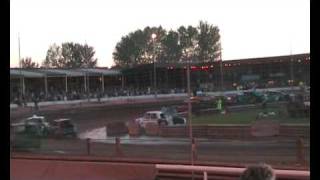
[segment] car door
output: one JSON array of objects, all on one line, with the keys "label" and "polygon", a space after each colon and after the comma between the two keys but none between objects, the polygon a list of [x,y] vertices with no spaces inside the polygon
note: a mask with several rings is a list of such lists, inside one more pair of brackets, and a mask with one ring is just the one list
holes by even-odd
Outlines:
[{"label": "car door", "polygon": [[144,127],[145,127],[145,126],[149,121],[150,123],[151,118],[151,114],[150,113],[146,113],[144,116],[144,117],[140,125]]},{"label": "car door", "polygon": [[157,123],[159,118],[158,117],[156,113],[152,113],[150,116],[150,122],[155,123]]}]

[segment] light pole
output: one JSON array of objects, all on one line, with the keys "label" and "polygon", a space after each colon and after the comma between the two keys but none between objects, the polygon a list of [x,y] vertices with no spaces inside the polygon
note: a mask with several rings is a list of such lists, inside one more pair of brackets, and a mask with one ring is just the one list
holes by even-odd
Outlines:
[{"label": "light pole", "polygon": [[153,72],[154,76],[153,78],[154,80],[154,92],[155,98],[157,98],[157,94],[156,83],[156,64],[155,60],[156,52],[155,40],[157,36],[154,32],[151,36],[153,44],[153,68],[154,74]]}]

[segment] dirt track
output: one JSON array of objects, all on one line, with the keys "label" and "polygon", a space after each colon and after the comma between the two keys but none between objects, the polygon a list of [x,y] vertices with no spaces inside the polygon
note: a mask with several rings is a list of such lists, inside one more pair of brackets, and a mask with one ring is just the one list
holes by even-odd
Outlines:
[{"label": "dirt track", "polygon": [[[119,105],[113,105],[115,106],[97,104],[83,105],[82,106],[55,107],[42,108],[37,115],[44,115],[50,121],[56,118],[71,118],[76,124],[80,133],[85,131],[104,126],[109,122],[114,121],[129,121],[142,115],[145,111],[152,110],[157,110],[166,105],[175,105],[183,103],[181,102],[162,102],[162,103]],[[294,165],[296,160],[296,153],[295,142],[293,141],[290,143],[284,143],[278,142],[275,146],[267,142],[263,145],[255,143],[252,143],[248,146],[241,146],[242,142],[238,143],[231,142],[227,142],[223,145],[212,144],[208,146],[204,145],[199,146],[199,160],[206,161],[231,162],[258,162],[262,161],[280,165]],[[186,145],[181,146],[172,146],[164,145],[160,146],[140,145],[123,145],[124,151],[130,157],[153,158],[157,157],[167,159],[182,159],[186,160],[189,159],[190,146]],[[45,142],[43,152],[45,153],[60,153],[61,150],[63,153],[86,154],[86,148],[85,141],[69,141],[53,140],[46,143]],[[97,155],[114,156],[114,145],[95,143],[92,147],[92,152]],[[11,122],[16,122],[24,118],[31,116],[34,113],[26,108],[18,111],[12,111],[10,118]],[[309,146],[306,150],[307,159],[309,159]]]},{"label": "dirt track", "polygon": [[[128,121],[137,118],[142,115],[145,111],[152,110],[158,110],[164,106],[181,104],[183,102],[177,101],[170,102],[148,103],[139,104],[117,105],[105,105],[96,103],[81,105],[83,106],[67,106],[63,107],[55,106],[47,107],[40,109],[37,115],[42,115],[46,117],[49,121],[53,120],[57,118],[71,118],[76,124],[80,132],[97,128],[104,126],[109,122],[116,121]],[[18,122],[22,119],[32,116],[34,114],[30,108],[28,109],[23,109],[11,111],[10,115],[10,119],[11,123]]]}]

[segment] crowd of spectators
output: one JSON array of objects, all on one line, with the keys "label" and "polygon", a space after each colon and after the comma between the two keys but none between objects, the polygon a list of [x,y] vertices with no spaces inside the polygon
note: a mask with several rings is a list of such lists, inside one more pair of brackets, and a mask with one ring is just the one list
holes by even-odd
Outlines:
[{"label": "crowd of spectators", "polygon": [[[124,89],[124,88],[115,87],[113,88],[109,88],[102,92],[101,89],[90,90],[89,92],[85,92],[84,89],[74,90],[70,90],[66,93],[63,88],[51,88],[48,90],[47,97],[44,90],[37,90],[27,89],[24,94],[24,95],[20,97],[20,93],[17,91],[12,91],[10,94],[10,103],[19,105],[20,106],[29,102],[57,101],[76,100],[97,98],[98,99],[112,97],[118,97],[136,96],[151,95],[155,93],[152,88],[128,88]],[[159,94],[170,94],[183,93],[186,91],[183,89],[179,89],[175,88],[173,89],[158,89],[157,92]]]},{"label": "crowd of spectators", "polygon": [[[141,88],[135,88],[131,87],[127,88],[115,87],[111,87],[107,88],[102,92],[101,88],[94,89],[90,89],[90,92],[85,92],[84,88],[70,88],[67,93],[63,87],[49,87],[47,95],[43,89],[26,89],[24,95],[20,97],[20,93],[17,89],[11,90],[10,97],[10,103],[21,105],[27,102],[32,102],[55,101],[59,101],[76,100],[97,98],[99,101],[101,98],[116,97],[139,96],[150,95],[155,94],[153,87]],[[224,84],[224,90],[242,90],[264,88],[270,87],[270,85],[263,83],[249,82],[251,83],[233,84]],[[186,89],[176,88],[157,88],[157,94],[168,94],[187,93]],[[209,92],[222,90],[220,86],[214,86],[216,87],[204,88],[197,88],[204,92]]]}]

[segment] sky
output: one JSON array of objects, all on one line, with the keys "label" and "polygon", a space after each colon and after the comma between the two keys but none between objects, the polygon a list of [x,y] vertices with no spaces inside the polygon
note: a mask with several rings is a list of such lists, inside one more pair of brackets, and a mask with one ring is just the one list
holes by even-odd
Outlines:
[{"label": "sky", "polygon": [[198,26],[200,20],[206,21],[211,24],[219,27],[220,31],[222,47],[222,59],[227,60],[248,58],[306,53],[310,53],[310,0],[160,0],[76,0],[10,0],[10,67],[18,67],[19,54],[18,38],[20,34],[20,58],[30,57],[36,62],[40,63],[45,59],[48,48],[54,43],[60,45],[64,42],[76,42],[82,44],[86,43],[94,47],[96,52],[95,56],[98,60],[98,67],[109,67],[114,65],[112,55],[115,47],[122,37],[138,29],[142,29],[148,26],[161,26],[167,30],[175,30],[182,25]]}]

